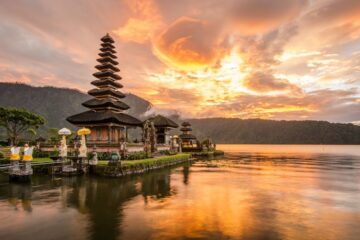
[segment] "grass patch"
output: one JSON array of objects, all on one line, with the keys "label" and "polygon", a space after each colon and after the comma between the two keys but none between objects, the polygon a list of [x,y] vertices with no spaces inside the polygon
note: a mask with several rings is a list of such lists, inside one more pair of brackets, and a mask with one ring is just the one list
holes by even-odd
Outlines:
[{"label": "grass patch", "polygon": [[49,158],[45,158],[47,157],[43,158],[34,158],[32,162],[40,163],[49,162],[53,162],[53,160]]},{"label": "grass patch", "polygon": [[218,156],[222,156],[224,155],[224,151],[220,150],[216,150],[212,151],[207,151],[191,152],[187,152],[190,154],[195,157],[207,157]]},{"label": "grass patch", "polygon": [[128,161],[124,161],[121,163],[125,166],[145,165],[151,165],[159,163],[166,163],[170,162],[184,159],[188,159],[190,156],[190,154],[184,153],[180,154],[167,156],[164,156],[152,158],[149,158],[140,160]]},{"label": "grass patch", "polygon": [[[34,159],[30,162],[37,163],[46,163],[53,162],[53,160],[49,158],[32,158]],[[7,164],[11,162],[11,160],[9,159],[2,159],[1,158],[0,163]],[[21,162],[23,162],[21,158],[20,161]]]},{"label": "grass patch", "polygon": [[98,161],[97,165],[100,166],[106,166],[107,165],[109,161],[107,160],[98,160]]},{"label": "grass patch", "polygon": [[[168,156],[164,156],[152,158],[143,159],[139,160],[121,160],[122,166],[128,166],[147,165],[151,165],[163,163],[167,163],[180,160],[188,159],[190,156],[190,154],[186,153],[182,153],[180,154],[172,155]],[[108,161],[98,161],[98,166],[106,166],[108,163]]]}]

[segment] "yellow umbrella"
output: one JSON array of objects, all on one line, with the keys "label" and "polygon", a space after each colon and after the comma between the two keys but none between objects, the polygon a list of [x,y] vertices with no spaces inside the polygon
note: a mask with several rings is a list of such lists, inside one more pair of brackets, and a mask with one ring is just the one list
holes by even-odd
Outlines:
[{"label": "yellow umbrella", "polygon": [[87,135],[91,133],[90,129],[86,128],[82,128],[78,130],[77,133],[79,135]]}]

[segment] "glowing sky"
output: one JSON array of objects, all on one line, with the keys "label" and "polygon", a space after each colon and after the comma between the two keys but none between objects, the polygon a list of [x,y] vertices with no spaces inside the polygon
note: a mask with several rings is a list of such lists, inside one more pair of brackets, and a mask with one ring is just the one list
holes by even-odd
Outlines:
[{"label": "glowing sky", "polygon": [[85,92],[90,88],[99,46],[99,40],[107,31],[115,38],[125,92],[130,92],[152,102],[156,111],[165,113],[176,111],[187,117],[228,117],[282,119],[315,119],[342,122],[360,121],[360,0],[354,0],[169,0],[63,0],[59,1],[39,0],[1,0],[0,8],[0,82],[22,82],[39,86],[46,85],[75,88]]}]

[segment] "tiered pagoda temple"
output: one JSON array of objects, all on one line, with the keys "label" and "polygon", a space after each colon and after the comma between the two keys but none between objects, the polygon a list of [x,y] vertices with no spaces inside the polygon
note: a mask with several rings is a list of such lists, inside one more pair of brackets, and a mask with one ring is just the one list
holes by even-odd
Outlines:
[{"label": "tiered pagoda temple", "polygon": [[198,147],[197,144],[197,138],[191,133],[192,131],[191,124],[188,122],[183,122],[182,124],[182,128],[180,128],[180,131],[182,131],[182,134],[180,135],[179,136],[182,141],[182,144],[183,148],[194,148]]},{"label": "tiered pagoda temple", "polygon": [[179,126],[175,122],[161,115],[157,115],[148,119],[149,121],[153,122],[156,129],[156,134],[157,138],[156,139],[158,144],[169,144],[170,140],[170,137],[168,133],[171,129],[172,128],[176,128]]},{"label": "tiered pagoda temple", "polygon": [[68,117],[67,121],[79,127],[88,127],[91,131],[88,140],[91,143],[117,143],[127,140],[127,128],[142,127],[142,121],[122,112],[130,108],[127,104],[121,101],[126,95],[117,89],[124,87],[118,82],[122,78],[117,74],[119,71],[114,42],[113,38],[107,33],[101,40],[100,57],[96,60],[100,63],[94,67],[99,70],[92,75],[97,79],[91,82],[96,88],[89,90],[88,92],[93,98],[81,104],[91,110]]}]

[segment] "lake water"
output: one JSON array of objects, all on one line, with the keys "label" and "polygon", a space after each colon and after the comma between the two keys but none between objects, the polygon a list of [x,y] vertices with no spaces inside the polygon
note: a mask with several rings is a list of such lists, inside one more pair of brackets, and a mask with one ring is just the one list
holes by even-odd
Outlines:
[{"label": "lake water", "polygon": [[210,161],[199,161],[124,179],[85,177],[66,178],[50,177],[34,177],[31,185],[8,184],[6,176],[0,175],[0,240],[21,239],[184,239],[360,239],[360,146],[239,145],[219,145],[218,148],[227,151],[224,157]]}]

